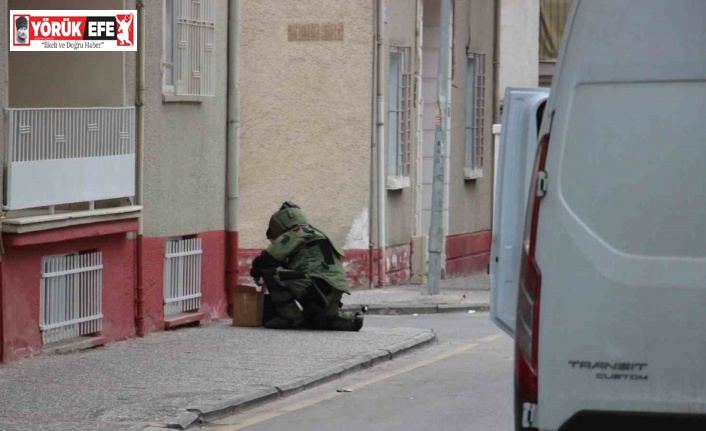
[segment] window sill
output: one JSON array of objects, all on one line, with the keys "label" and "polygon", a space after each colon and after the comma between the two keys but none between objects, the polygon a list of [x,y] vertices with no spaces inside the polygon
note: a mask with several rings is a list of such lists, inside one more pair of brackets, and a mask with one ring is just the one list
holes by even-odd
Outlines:
[{"label": "window sill", "polygon": [[386,186],[387,190],[401,190],[407,188],[409,188],[411,184],[410,177],[406,176],[405,177],[395,176],[388,176],[387,179]]},{"label": "window sill", "polygon": [[464,168],[464,179],[469,180],[473,180],[481,178],[483,178],[483,169],[481,168]]},{"label": "window sill", "polygon": [[89,211],[69,211],[57,214],[32,215],[30,210],[25,214],[10,218],[6,218],[2,220],[2,232],[6,233],[17,234],[29,233],[73,226],[139,218],[142,213],[142,206],[123,206]]},{"label": "window sill", "polygon": [[199,104],[203,103],[206,98],[205,96],[190,96],[180,95],[164,94],[162,99],[163,103],[190,103]]}]

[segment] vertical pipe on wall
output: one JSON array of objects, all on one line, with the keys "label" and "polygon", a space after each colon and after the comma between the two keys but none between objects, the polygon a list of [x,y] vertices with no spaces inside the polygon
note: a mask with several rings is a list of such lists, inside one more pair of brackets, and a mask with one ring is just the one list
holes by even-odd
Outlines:
[{"label": "vertical pipe on wall", "polygon": [[417,0],[416,5],[416,18],[415,22],[416,48],[417,53],[416,58],[415,70],[416,75],[415,84],[417,86],[415,103],[417,107],[416,154],[415,160],[416,176],[414,193],[415,199],[415,215],[414,236],[418,237],[422,235],[422,199],[423,165],[423,113],[422,80],[423,48],[423,0]]},{"label": "vertical pipe on wall", "polygon": [[240,112],[239,71],[241,12],[241,0],[228,0],[228,87],[227,110],[226,179],[226,187],[227,247],[226,290],[231,289],[238,284],[239,274],[238,268],[239,260],[238,225],[237,212],[238,208],[239,188],[238,172],[239,168],[239,140],[241,123]]},{"label": "vertical pipe on wall", "polygon": [[385,46],[385,0],[378,0],[377,33],[378,37],[377,74],[377,170],[378,225],[378,286],[384,286],[386,279],[386,267],[385,248],[386,244],[385,235],[386,226],[385,221],[385,214],[386,208],[385,204],[386,192],[385,159],[384,118],[385,96],[385,55],[386,51]]},{"label": "vertical pipe on wall", "polygon": [[[145,0],[137,0],[137,93],[136,107],[137,111],[136,121],[137,125],[136,138],[136,204],[143,207],[144,167],[143,151],[144,147],[144,134],[145,114],[144,109],[145,93]],[[145,335],[144,314],[143,249],[144,217],[143,211],[139,219],[138,235],[136,245],[136,271],[137,275],[136,292],[136,328],[137,336],[141,337]]]},{"label": "vertical pipe on wall", "polygon": [[492,105],[493,109],[493,124],[497,124],[500,120],[499,109],[499,100],[500,96],[498,93],[498,89],[500,58],[500,36],[501,14],[501,0],[494,0],[494,13],[493,46],[493,67],[492,71],[493,75],[492,84],[493,88],[491,93],[493,97]]},{"label": "vertical pipe on wall", "polygon": [[376,242],[373,229],[374,223],[373,209],[375,205],[375,199],[377,187],[377,177],[375,171],[376,147],[376,115],[377,111],[376,107],[377,75],[377,57],[379,48],[378,43],[377,18],[377,8],[374,0],[372,1],[372,27],[373,31],[372,48],[372,66],[371,75],[372,79],[371,94],[371,142],[370,165],[369,176],[370,174],[368,217],[369,239],[368,262],[368,288],[372,290],[374,282],[374,251]]}]

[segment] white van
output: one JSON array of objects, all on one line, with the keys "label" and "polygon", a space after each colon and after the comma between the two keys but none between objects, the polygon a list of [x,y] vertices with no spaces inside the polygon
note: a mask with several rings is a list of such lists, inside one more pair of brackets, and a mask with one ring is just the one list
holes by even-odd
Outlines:
[{"label": "white van", "polygon": [[[606,429],[637,430],[650,425],[667,431],[706,429],[706,0],[573,0],[550,94],[544,111],[533,169],[518,268],[513,258],[503,259],[503,249],[494,248],[504,268],[491,269],[493,284],[492,318],[515,338],[515,413],[517,430],[566,431]],[[519,284],[497,277],[500,273],[518,273]],[[508,227],[501,223],[493,228],[503,234]]]}]

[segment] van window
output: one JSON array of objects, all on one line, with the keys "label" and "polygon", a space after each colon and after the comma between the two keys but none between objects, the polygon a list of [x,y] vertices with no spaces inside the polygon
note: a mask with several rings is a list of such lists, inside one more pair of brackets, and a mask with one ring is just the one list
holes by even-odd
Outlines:
[{"label": "van window", "polygon": [[703,117],[706,107],[706,82],[650,82],[595,84],[578,85],[569,104],[570,109],[559,171],[561,197],[577,219],[605,243],[622,252],[635,255],[661,257],[706,257],[706,230],[702,227],[706,216],[706,122]]}]

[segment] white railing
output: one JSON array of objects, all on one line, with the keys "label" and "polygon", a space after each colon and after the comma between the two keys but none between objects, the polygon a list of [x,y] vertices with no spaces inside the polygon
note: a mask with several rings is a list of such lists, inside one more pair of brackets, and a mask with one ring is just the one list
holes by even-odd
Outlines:
[{"label": "white railing", "polygon": [[40,294],[40,328],[44,344],[55,342],[74,337],[96,333],[102,330],[102,256],[100,252],[51,256],[44,257],[42,263]]},{"label": "white railing", "polygon": [[5,110],[7,114],[8,138],[5,161],[6,181],[5,210],[12,210],[134,196],[135,192],[135,107],[121,108],[33,108],[29,109],[9,108]]},{"label": "white railing", "polygon": [[201,239],[195,237],[194,239],[174,240],[166,242],[165,251],[164,280],[164,313],[165,317],[171,316],[190,311],[196,311],[200,308],[201,300],[201,266],[202,258]]}]

